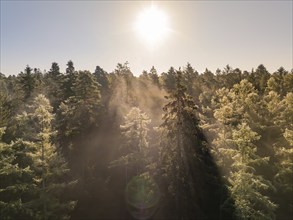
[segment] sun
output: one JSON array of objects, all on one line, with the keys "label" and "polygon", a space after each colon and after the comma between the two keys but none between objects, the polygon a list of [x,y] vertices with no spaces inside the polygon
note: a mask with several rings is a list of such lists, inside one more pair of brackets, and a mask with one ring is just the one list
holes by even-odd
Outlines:
[{"label": "sun", "polygon": [[164,39],[168,33],[169,32],[169,28],[168,17],[165,12],[156,7],[157,6],[152,5],[151,7],[147,8],[140,13],[135,23],[135,29],[136,31],[142,39],[146,41],[150,46],[153,46]]}]

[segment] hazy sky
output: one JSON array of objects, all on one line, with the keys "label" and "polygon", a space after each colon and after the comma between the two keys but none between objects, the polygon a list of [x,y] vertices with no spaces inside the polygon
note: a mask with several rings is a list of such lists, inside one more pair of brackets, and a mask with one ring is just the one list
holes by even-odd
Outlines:
[{"label": "hazy sky", "polygon": [[292,17],[293,5],[292,1],[240,1],[236,2],[228,1],[167,1],[161,2],[155,1],[154,4],[168,16],[169,25],[171,30],[161,43],[157,44],[151,49],[132,26],[139,15],[145,8],[150,6],[151,2],[121,1],[116,2],[104,1],[1,1],[1,55],[0,72],[7,75],[20,73],[28,63],[31,67],[49,70],[52,62],[57,62],[61,66],[61,71],[65,71],[65,67],[68,60],[72,60],[77,70],[87,70],[94,71],[97,64],[109,72],[114,70],[117,64],[128,61],[133,74],[138,75],[144,70],[149,70],[153,64],[159,73],[168,70],[171,65],[177,68],[190,62],[194,68],[200,72],[207,68],[213,71],[228,64],[234,68],[238,67],[243,70],[250,70],[263,63],[269,71],[275,71],[281,66],[288,70],[292,70],[292,38]]}]

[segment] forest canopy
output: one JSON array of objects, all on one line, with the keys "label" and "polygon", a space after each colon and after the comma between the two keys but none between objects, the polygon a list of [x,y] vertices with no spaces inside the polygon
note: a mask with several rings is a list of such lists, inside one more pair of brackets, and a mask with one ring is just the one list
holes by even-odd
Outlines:
[{"label": "forest canopy", "polygon": [[214,72],[207,69],[202,73],[198,73],[190,64],[178,69],[171,67],[168,71],[158,74],[154,66],[137,77],[132,73],[127,63],[117,65],[115,70],[109,73],[98,65],[94,72],[86,70],[76,70],[72,61],[68,61],[66,71],[61,73],[58,63],[53,62],[50,71],[44,71],[28,66],[20,74],[7,76],[0,73],[0,219],[7,220],[16,219],[161,219],[290,219],[293,215],[293,69],[289,71],[281,67],[274,72],[269,72],[262,64],[249,72],[227,66]]}]

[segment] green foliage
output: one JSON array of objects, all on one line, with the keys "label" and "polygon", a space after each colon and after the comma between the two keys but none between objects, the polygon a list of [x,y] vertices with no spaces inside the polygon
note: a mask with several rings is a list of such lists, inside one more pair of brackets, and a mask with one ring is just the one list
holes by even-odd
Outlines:
[{"label": "green foliage", "polygon": [[263,64],[260,64],[255,71],[256,72],[252,71],[252,72],[249,78],[250,78],[250,82],[253,83],[254,87],[262,94],[264,93],[267,83],[267,82],[270,77],[270,75],[266,68],[265,68]]},{"label": "green foliage", "polygon": [[107,72],[102,69],[101,67],[97,66],[94,73],[93,74],[96,78],[96,79],[99,84],[99,88],[101,92],[101,100],[102,104],[106,107],[108,102],[109,102],[110,94],[110,85]]},{"label": "green foliage", "polygon": [[269,181],[264,179],[263,177],[255,173],[255,166],[264,163],[268,163],[269,158],[264,157],[264,158],[257,156],[254,142],[260,138],[257,133],[252,131],[246,123],[239,124],[236,130],[233,131],[232,136],[232,142],[236,148],[227,152],[232,157],[233,161],[231,168],[232,168],[231,174],[229,178],[231,194],[235,201],[236,209],[236,215],[241,219],[275,219],[274,211],[276,206],[267,196],[263,195],[263,191],[268,189],[269,187],[273,187]]},{"label": "green foliage", "polygon": [[34,91],[37,86],[37,81],[36,74],[33,74],[32,71],[33,69],[28,66],[25,68],[25,72],[20,73],[19,78],[19,83],[24,94],[24,101],[27,101],[32,95]]},{"label": "green foliage", "polygon": [[[292,198],[293,92],[293,73],[281,68],[270,74],[263,64],[251,71],[242,71],[228,65],[214,73],[207,69],[200,74],[188,63],[180,72],[171,67],[167,73],[158,74],[154,66],[137,78],[131,71],[128,63],[118,64],[115,70],[109,74],[98,65],[92,75],[89,71],[76,71],[73,62],[69,60],[65,73],[61,72],[58,64],[53,62],[50,70],[45,73],[27,66],[24,72],[16,76],[7,76],[0,74],[0,125],[1,129],[0,156],[0,219],[67,219],[74,204],[71,194],[76,195],[80,201],[71,218],[107,219],[119,217],[129,219],[124,205],[126,197],[124,180],[125,176],[134,177],[135,182],[130,182],[129,191],[135,203],[149,204],[153,194],[145,191],[142,185],[151,191],[149,178],[159,185],[162,196],[158,204],[162,207],[155,213],[153,208],[143,209],[128,210],[135,216],[147,216],[156,219],[253,219],[291,219],[293,203]],[[71,186],[75,185],[71,180],[72,175],[80,180],[72,193]],[[120,171],[127,166],[127,175]],[[33,99],[38,94],[47,94],[48,99],[41,95]],[[212,145],[213,158],[208,150]],[[169,92],[166,101],[162,98]],[[109,162],[113,168],[108,170]]]},{"label": "green foliage", "polygon": [[118,159],[112,162],[110,166],[119,166],[124,165],[128,169],[133,172],[137,175],[147,171],[147,166],[150,162],[149,153],[148,132],[149,128],[148,127],[151,121],[148,116],[144,113],[137,107],[133,107],[125,117],[125,121],[123,125],[120,125],[121,132],[122,138],[122,144],[121,146],[122,156]]},{"label": "green foliage", "polygon": [[276,120],[277,118],[276,124],[282,127],[281,128],[282,133],[281,137],[274,145],[274,151],[276,155],[276,169],[277,171],[274,177],[274,181],[276,186],[279,190],[279,194],[282,195],[282,200],[280,201],[282,214],[284,216],[293,214],[293,201],[292,197],[293,191],[293,178],[292,180],[293,172],[293,122],[293,117],[292,119],[293,111],[293,93],[289,92],[283,100],[279,102],[280,111],[275,115],[277,115]]},{"label": "green foliage", "polygon": [[293,176],[293,159],[292,161],[293,155],[293,131],[288,129],[286,129],[283,135],[286,140],[288,144],[286,147],[282,146],[278,147],[275,148],[277,156],[279,159],[279,164],[277,165],[278,169],[278,172],[275,177],[276,182],[281,185],[282,188],[286,193],[291,194],[293,193],[292,184],[293,186],[292,174]]},{"label": "green foliage", "polygon": [[[220,201],[221,182],[215,165],[211,156],[204,136],[199,126],[199,121],[196,110],[197,108],[191,96],[186,94],[186,89],[182,84],[182,73],[180,70],[176,72],[176,88],[171,95],[166,98],[170,101],[164,107],[163,122],[160,127],[162,132],[160,150],[160,160],[159,165],[166,185],[162,186],[168,188],[167,195],[171,196],[176,209],[176,214],[178,219],[184,219],[205,218],[209,219],[219,215],[219,211],[222,212],[221,208],[218,206]],[[213,201],[209,199],[211,194],[213,195]],[[226,196],[223,188],[223,197],[227,197]]]},{"label": "green foliage", "polygon": [[159,77],[157,71],[153,65],[152,68],[151,68],[149,73],[148,76],[151,80],[153,84],[159,87],[160,87]]},{"label": "green foliage", "polygon": [[[231,90],[223,89],[219,90],[215,99],[218,103],[214,115],[222,125],[217,129],[218,133],[217,137],[214,141],[214,150],[218,159],[218,163],[224,170],[225,175],[230,185],[229,188],[231,195],[235,202],[236,216],[241,219],[275,219],[274,211],[276,206],[264,192],[269,189],[273,189],[272,183],[256,172],[257,167],[267,165],[269,160],[269,157],[262,157],[257,154],[257,147],[255,143],[260,140],[260,136],[249,127],[260,128],[261,115],[257,113],[261,111],[256,107],[260,107],[260,102],[258,96],[251,83],[246,80],[242,80],[239,84],[234,85]],[[273,97],[273,93],[269,94]]]},{"label": "green foliage", "polygon": [[174,68],[172,66],[167,73],[162,73],[161,76],[161,84],[163,85],[164,89],[168,91],[169,92],[174,91],[174,90],[176,87],[176,72]]},{"label": "green foliage", "polygon": [[62,157],[57,151],[56,147],[51,142],[53,133],[52,128],[52,121],[54,117],[52,114],[52,108],[45,96],[40,95],[35,98],[33,103],[29,108],[29,113],[24,112],[21,116],[27,125],[30,124],[33,128],[27,137],[31,142],[19,140],[13,142],[9,145],[5,144],[1,144],[1,175],[5,176],[1,182],[1,195],[1,216],[3,215],[5,219],[13,219],[17,218],[26,219],[69,219],[68,213],[74,208],[75,201],[67,201],[62,198],[64,190],[71,186],[75,182],[68,182],[66,179],[69,170],[66,163]]},{"label": "green foliage", "polygon": [[73,96],[75,95],[73,89],[73,84],[76,79],[76,75],[77,75],[75,70],[73,62],[71,60],[67,62],[66,74],[67,75],[63,76],[61,88],[62,90],[62,99],[65,100],[71,96]]},{"label": "green foliage", "polygon": [[[2,142],[0,142],[0,215],[1,219],[9,220],[10,219],[33,219],[33,211],[30,205],[30,201],[34,187],[32,183],[33,173],[29,165],[32,162],[26,148],[28,148],[32,145],[28,142],[24,142],[20,140],[15,143],[9,145]],[[5,133],[3,127],[0,131],[0,138]]]},{"label": "green foliage", "polygon": [[75,80],[71,83],[73,83],[72,90],[75,95],[68,97],[65,101],[61,103],[57,113],[58,125],[57,123],[58,131],[58,140],[61,146],[62,151],[67,158],[74,156],[78,156],[79,152],[82,150],[81,146],[74,145],[74,138],[82,136],[93,130],[98,128],[99,124],[100,117],[102,112],[102,107],[100,101],[101,98],[99,89],[98,84],[93,75],[87,71],[79,71],[76,75]]},{"label": "green foliage", "polygon": [[10,99],[9,101],[8,95],[1,91],[0,92],[0,127],[2,127],[6,126],[9,121],[10,118],[12,114],[12,104]]},{"label": "green foliage", "polygon": [[51,68],[47,74],[45,76],[45,85],[48,98],[49,99],[51,104],[55,112],[57,108],[58,108],[62,100],[62,93],[61,86],[63,82],[63,77],[60,71],[59,65],[55,62],[53,62]]}]

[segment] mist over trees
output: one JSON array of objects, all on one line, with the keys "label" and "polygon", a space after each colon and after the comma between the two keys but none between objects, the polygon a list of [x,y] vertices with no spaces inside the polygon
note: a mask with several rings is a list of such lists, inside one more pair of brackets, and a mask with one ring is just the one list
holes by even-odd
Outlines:
[{"label": "mist over trees", "polygon": [[85,70],[76,70],[72,61],[68,61],[65,74],[61,72],[58,64],[54,61],[48,73],[29,66],[16,76],[6,76],[0,73],[0,219],[154,219],[291,219],[293,215],[293,69],[290,73],[282,67],[271,73],[262,64],[250,71],[243,71],[228,65],[222,69],[217,69],[214,73],[207,69],[203,73],[199,73],[188,63],[185,67],[177,69],[171,67],[168,71],[159,74],[154,67],[138,76],[133,75],[127,63],[117,65],[114,71],[108,73],[99,66],[92,72]]}]

